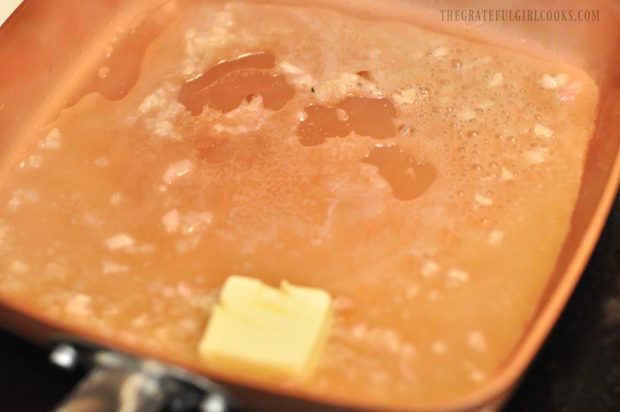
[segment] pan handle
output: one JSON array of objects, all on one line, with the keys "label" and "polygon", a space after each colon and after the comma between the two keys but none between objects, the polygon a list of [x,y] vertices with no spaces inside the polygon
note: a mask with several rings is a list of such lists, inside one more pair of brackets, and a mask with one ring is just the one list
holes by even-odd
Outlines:
[{"label": "pan handle", "polygon": [[54,412],[157,412],[161,411],[180,412],[196,411],[205,412],[234,412],[238,409],[220,386],[205,378],[176,367],[152,360],[140,359],[125,353],[103,348],[81,341],[73,341],[63,340],[54,344],[50,357],[51,362],[65,369],[89,368],[90,371]]},{"label": "pan handle", "polygon": [[108,370],[101,368],[96,368],[84,379],[78,385],[73,391],[55,411],[60,412],[108,412],[112,411],[133,412],[144,412],[159,411],[165,406],[166,400],[157,380],[145,374],[123,370]]}]

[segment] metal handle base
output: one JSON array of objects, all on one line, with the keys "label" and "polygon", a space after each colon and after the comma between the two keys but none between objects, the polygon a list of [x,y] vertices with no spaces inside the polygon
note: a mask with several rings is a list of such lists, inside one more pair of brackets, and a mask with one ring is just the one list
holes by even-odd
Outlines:
[{"label": "metal handle base", "polygon": [[65,369],[71,370],[81,367],[90,368],[89,373],[55,411],[60,412],[187,412],[191,411],[210,412],[234,412],[238,410],[220,386],[207,379],[176,367],[152,360],[140,359],[121,352],[103,348],[84,342],[64,340],[54,344],[50,357],[51,362]]}]

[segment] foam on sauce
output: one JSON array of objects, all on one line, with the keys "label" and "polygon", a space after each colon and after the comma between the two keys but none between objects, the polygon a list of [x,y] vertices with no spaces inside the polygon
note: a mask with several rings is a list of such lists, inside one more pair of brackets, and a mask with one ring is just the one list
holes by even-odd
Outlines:
[{"label": "foam on sauce", "polygon": [[[578,192],[584,154],[592,132],[598,93],[593,81],[577,69],[391,21],[363,20],[325,9],[230,2],[193,5],[177,9],[164,28],[137,42],[145,49],[141,72],[135,81],[85,96],[27,144],[27,155],[11,164],[0,191],[0,294],[35,307],[55,319],[155,354],[168,355],[184,362],[198,362],[196,348],[219,286],[231,274],[258,277],[273,285],[285,278],[293,283],[324,288],[335,298],[336,319],[316,373],[308,382],[272,382],[274,386],[294,387],[302,392],[399,405],[444,401],[469,393],[487,383],[502,366],[525,330],[568,230],[571,212]],[[102,82],[118,80],[111,65],[95,73]]]}]

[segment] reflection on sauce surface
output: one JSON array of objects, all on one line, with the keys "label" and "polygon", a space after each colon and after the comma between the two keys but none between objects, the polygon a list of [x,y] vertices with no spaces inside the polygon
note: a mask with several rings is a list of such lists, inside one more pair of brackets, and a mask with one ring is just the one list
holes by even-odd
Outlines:
[{"label": "reflection on sauce surface", "polygon": [[6,165],[0,195],[0,294],[35,307],[50,317],[151,353],[199,364],[196,348],[219,286],[231,274],[257,277],[274,286],[284,279],[294,284],[321,287],[334,296],[334,324],[314,377],[304,382],[269,382],[275,387],[292,387],[304,393],[402,406],[453,399],[483,387],[503,365],[526,328],[568,229],[597,102],[597,89],[591,79],[575,68],[432,32],[402,22],[363,20],[325,9],[260,4],[207,2],[169,10],[165,24],[150,32],[136,31],[135,47],[118,45],[114,60],[136,59],[145,48],[137,78],[124,82],[112,64],[96,71],[119,89],[85,95],[43,131],[24,142],[23,155]]},{"label": "reflection on sauce surface", "polygon": [[300,142],[305,145],[316,145],[321,143],[328,137],[342,137],[352,133],[363,136],[368,136],[378,139],[394,138],[395,130],[393,123],[393,118],[396,114],[395,108],[389,100],[381,98],[347,97],[333,107],[327,107],[312,105],[305,108],[308,117],[301,122],[296,132],[301,136]]},{"label": "reflection on sauce surface", "polygon": [[437,177],[436,171],[434,167],[428,164],[419,164],[412,159],[405,153],[395,146],[377,146],[371,150],[370,154],[364,158],[364,161],[377,167],[380,174],[391,186],[395,197],[404,200],[411,200],[421,196]]},{"label": "reflection on sauce surface", "polygon": [[273,75],[262,69],[272,69],[275,61],[273,54],[263,53],[249,54],[230,61],[225,61],[215,66],[199,77],[184,84],[179,94],[179,101],[194,115],[200,114],[205,104],[226,114],[239,106],[243,100],[249,97],[260,96],[265,107],[272,110],[278,110],[293,97],[294,91],[282,75]]},{"label": "reflection on sauce surface", "polygon": [[67,107],[71,107],[81,98],[88,93],[97,92],[107,99],[113,101],[119,100],[125,97],[136,83],[139,77],[143,60],[147,49],[155,37],[162,32],[169,21],[170,16],[168,11],[158,9],[151,13],[136,26],[118,34],[102,52],[103,58],[100,67],[88,77],[84,85],[77,90],[70,98]]}]

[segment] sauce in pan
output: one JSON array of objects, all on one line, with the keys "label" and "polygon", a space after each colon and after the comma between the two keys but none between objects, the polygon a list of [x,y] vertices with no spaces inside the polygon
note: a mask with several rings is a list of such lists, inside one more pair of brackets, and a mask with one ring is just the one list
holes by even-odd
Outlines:
[{"label": "sauce in pan", "polygon": [[[463,395],[485,384],[503,364],[525,330],[568,231],[589,138],[593,130],[598,91],[592,80],[579,70],[559,62],[549,62],[392,21],[363,20],[326,9],[239,3],[199,4],[174,11],[175,18],[155,35],[145,52],[136,82],[122,94],[90,92],[59,114],[58,119],[23,144],[21,156],[5,166],[0,193],[0,294],[25,302],[68,325],[84,327],[135,347],[198,363],[197,346],[219,287],[230,274],[257,277],[275,286],[284,278],[295,284],[324,288],[334,297],[335,315],[329,338],[313,378],[303,382],[272,382],[298,388],[303,392],[404,405],[443,400]],[[101,80],[122,77],[123,64],[100,67],[97,74]]]}]

